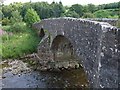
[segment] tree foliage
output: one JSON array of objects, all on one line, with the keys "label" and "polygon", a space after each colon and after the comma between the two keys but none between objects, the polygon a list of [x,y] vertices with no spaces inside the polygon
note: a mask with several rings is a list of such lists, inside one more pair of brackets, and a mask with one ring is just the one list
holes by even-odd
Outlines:
[{"label": "tree foliage", "polygon": [[94,14],[90,13],[84,13],[83,18],[94,18],[95,17]]},{"label": "tree foliage", "polygon": [[62,2],[56,3],[54,1],[51,5],[53,14],[52,12],[52,15],[54,17],[60,17],[62,14],[63,12],[64,14],[65,10],[62,4]]},{"label": "tree foliage", "polygon": [[10,24],[10,20],[7,18],[3,18],[2,21],[2,25],[9,25]]},{"label": "tree foliage", "polygon": [[23,21],[29,22],[25,20],[26,15],[26,13],[29,11],[27,10],[33,8],[37,15],[38,16],[42,19],[48,18],[61,17],[63,16],[68,17],[72,17],[79,18],[84,17],[82,18],[87,18],[95,16],[95,18],[118,18],[118,15],[120,18],[120,2],[113,3],[107,4],[97,5],[97,6],[93,4],[84,5],[76,4],[75,4],[71,6],[63,6],[62,2],[56,3],[58,2],[53,2],[50,4],[46,2],[29,2],[25,3],[13,3],[9,5],[4,5],[3,3],[2,8],[2,10],[1,8],[3,19],[4,25],[7,25],[9,21],[9,19],[10,21],[12,17],[13,19],[13,12],[15,13],[17,10],[19,14],[18,16],[22,15]]},{"label": "tree foliage", "polygon": [[75,4],[71,6],[69,10],[71,11],[75,11],[78,15],[79,13],[80,18],[83,14],[83,6],[78,4]]},{"label": "tree foliage", "polygon": [[43,19],[52,17],[52,15],[53,11],[50,5],[46,2],[37,2],[35,3],[34,3],[32,8],[35,10],[42,20]]},{"label": "tree foliage", "polygon": [[40,19],[37,13],[34,9],[30,8],[32,9],[28,9],[25,16],[25,20],[27,24],[31,26],[33,23],[40,21]]},{"label": "tree foliage", "polygon": [[19,11],[17,10],[15,11],[14,11],[10,14],[12,15],[10,19],[12,25],[13,24],[22,22],[22,18],[23,20],[22,16],[21,16]]},{"label": "tree foliage", "polygon": [[72,11],[68,10],[67,12],[62,15],[65,17],[70,17],[79,18],[79,14],[78,14],[74,11]]},{"label": "tree foliage", "polygon": [[93,4],[88,4],[87,6],[88,12],[93,13],[97,10],[96,6]]},{"label": "tree foliage", "polygon": [[101,18],[109,18],[110,16],[110,12],[106,10],[98,10],[100,11],[96,11],[94,14],[96,17]]}]

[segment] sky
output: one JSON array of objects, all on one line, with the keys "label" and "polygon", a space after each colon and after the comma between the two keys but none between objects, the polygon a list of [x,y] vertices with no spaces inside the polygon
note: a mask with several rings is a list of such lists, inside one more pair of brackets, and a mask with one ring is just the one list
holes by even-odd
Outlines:
[{"label": "sky", "polygon": [[[33,2],[41,1],[39,2],[44,1],[48,1],[46,2],[50,3],[54,1],[57,2],[61,1],[63,4],[64,5],[71,6],[69,5],[77,4],[86,5],[91,3],[96,5],[103,4],[111,3],[115,2],[119,2],[120,0],[31,0]],[[9,4],[15,2],[29,2],[30,0],[5,0],[4,3],[5,4]]]}]

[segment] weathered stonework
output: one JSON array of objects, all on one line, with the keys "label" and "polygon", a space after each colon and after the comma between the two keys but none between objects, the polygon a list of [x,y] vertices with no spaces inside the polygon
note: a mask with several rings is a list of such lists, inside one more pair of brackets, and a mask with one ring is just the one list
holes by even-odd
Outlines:
[{"label": "weathered stonework", "polygon": [[[39,55],[43,54],[40,52],[48,52],[48,54],[42,57],[44,58],[41,59],[48,58],[54,61],[54,53],[56,46],[61,44],[57,44],[62,41],[55,42],[53,42],[58,40],[56,38],[60,36],[65,37],[63,40],[63,42],[65,38],[69,40],[72,46],[72,49],[68,48],[73,51],[70,54],[73,52],[76,56],[78,60],[80,60],[83,67],[85,71],[89,81],[90,86],[94,88],[118,88],[118,62],[119,64],[118,60],[120,59],[119,55],[120,51],[119,52],[120,48],[118,46],[120,45],[119,38],[120,38],[118,34],[120,34],[120,29],[117,28],[107,23],[94,21],[82,19],[68,18],[56,18],[52,19],[46,19],[40,22],[34,24],[33,27],[39,30],[43,29],[45,32],[45,36],[44,34],[43,38],[38,47],[38,53]],[[59,50],[57,49],[56,49],[57,51]],[[47,33],[46,31],[47,29]]]},{"label": "weathered stonework", "polygon": [[97,21],[102,22],[106,22],[114,26],[117,26],[118,22],[118,19],[114,19],[102,18],[90,18],[87,20]]}]

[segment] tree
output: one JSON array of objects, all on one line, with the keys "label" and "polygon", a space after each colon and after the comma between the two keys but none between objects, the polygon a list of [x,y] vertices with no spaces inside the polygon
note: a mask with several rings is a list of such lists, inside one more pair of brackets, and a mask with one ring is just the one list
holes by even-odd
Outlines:
[{"label": "tree", "polygon": [[90,13],[84,13],[83,18],[94,18],[94,14]]},{"label": "tree", "polygon": [[37,13],[34,9],[30,8],[32,9],[28,9],[26,13],[25,18],[26,23],[30,26],[32,26],[33,23],[40,21],[40,19]]},{"label": "tree", "polygon": [[88,4],[88,11],[92,13],[96,11],[97,9],[95,5],[93,4]]},{"label": "tree", "polygon": [[46,2],[37,2],[33,4],[33,7],[36,12],[37,12],[41,19],[49,18],[52,17],[53,13],[52,7]]},{"label": "tree", "polygon": [[115,2],[113,3],[106,4],[98,5],[99,10],[100,9],[116,9],[120,7],[119,4],[119,2]]},{"label": "tree", "polygon": [[118,19],[119,17],[117,25],[120,29],[120,0],[118,3],[119,8]]},{"label": "tree", "polygon": [[79,17],[79,13],[78,15],[75,11],[71,11],[69,10],[63,14],[63,16],[68,17],[80,18]]},{"label": "tree", "polygon": [[117,3],[113,3],[105,4],[104,10],[105,9],[114,9],[119,7],[118,4],[120,2],[115,2]]},{"label": "tree", "polygon": [[120,18],[120,2],[119,0],[118,5],[119,13],[118,14],[119,20]]},{"label": "tree", "polygon": [[71,11],[75,11],[78,15],[79,13],[80,18],[83,14],[83,6],[78,4],[75,4],[71,6],[69,10]]},{"label": "tree", "polygon": [[60,17],[65,11],[65,9],[63,5],[62,6],[62,2],[56,3],[54,1],[51,5],[52,9],[53,14],[52,12],[53,15],[51,16],[56,17]]},{"label": "tree", "polygon": [[21,9],[21,14],[23,18],[23,19],[25,22],[24,18],[26,13],[29,8],[33,8],[32,7],[30,4],[30,2],[26,2],[28,3],[24,3]]},{"label": "tree", "polygon": [[4,5],[3,3],[2,8],[2,12],[3,12],[5,19],[7,16],[10,20],[11,14],[12,11],[16,11],[17,10],[21,13],[23,5],[22,3],[16,3],[18,2],[8,5]]},{"label": "tree", "polygon": [[100,10],[98,11],[97,11],[93,14],[98,18],[109,18],[110,16],[110,12],[106,10]]},{"label": "tree", "polygon": [[88,7],[86,4],[83,8],[83,11],[84,13],[88,13],[89,12]]},{"label": "tree", "polygon": [[3,5],[2,8],[2,12],[5,18],[7,18],[7,16],[10,20],[12,9],[13,9],[11,5]]},{"label": "tree", "polygon": [[19,13],[17,9],[16,11],[14,11],[10,14],[12,14],[12,17],[10,19],[11,23],[13,24],[22,22],[22,18],[23,19],[21,15],[20,16],[20,11]]}]

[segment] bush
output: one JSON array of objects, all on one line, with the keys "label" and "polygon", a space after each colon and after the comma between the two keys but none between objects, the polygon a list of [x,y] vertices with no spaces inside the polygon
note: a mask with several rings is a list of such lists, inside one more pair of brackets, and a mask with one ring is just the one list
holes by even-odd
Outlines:
[{"label": "bush", "polygon": [[9,30],[11,26],[7,26],[9,25],[5,26],[1,26],[1,29],[5,31],[9,31]]},{"label": "bush", "polygon": [[2,23],[2,25],[9,25],[10,24],[10,20],[7,18],[3,18]]},{"label": "bush", "polygon": [[[39,42],[39,39],[34,31],[29,29],[28,27],[26,31],[27,32],[22,33],[18,33],[14,34],[11,36],[3,36],[4,40],[2,44],[2,53],[1,55],[3,59],[12,58],[17,58],[27,54],[29,54],[37,51],[37,46]],[[9,39],[6,38],[8,37]]]},{"label": "bush", "polygon": [[18,23],[22,22],[22,18],[23,20],[22,16],[21,16],[19,11],[17,10],[15,12],[14,10],[11,14],[13,15],[12,16],[10,19],[12,25]]},{"label": "bush", "polygon": [[9,38],[7,34],[3,34],[5,35],[2,35],[2,40],[3,42],[7,40],[9,39],[7,38]]},{"label": "bush", "polygon": [[23,22],[19,22],[21,23],[16,23],[12,25],[9,29],[9,31],[14,33],[25,32],[26,28],[26,24]]}]

